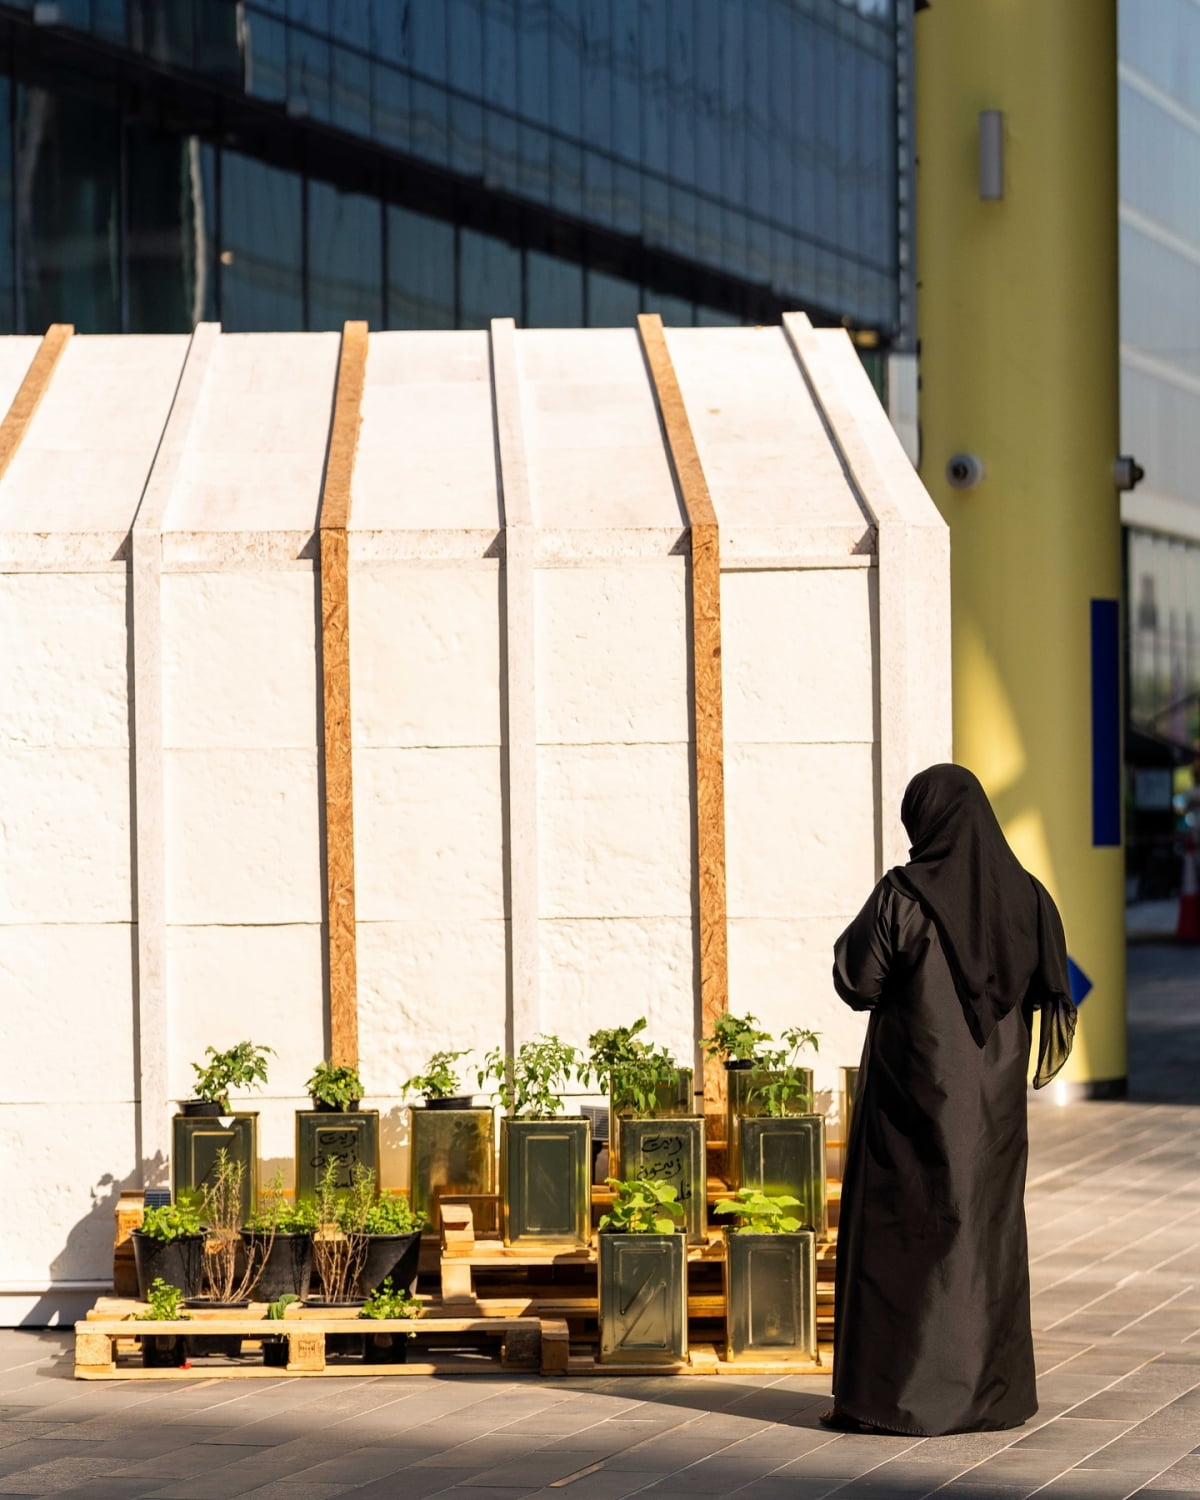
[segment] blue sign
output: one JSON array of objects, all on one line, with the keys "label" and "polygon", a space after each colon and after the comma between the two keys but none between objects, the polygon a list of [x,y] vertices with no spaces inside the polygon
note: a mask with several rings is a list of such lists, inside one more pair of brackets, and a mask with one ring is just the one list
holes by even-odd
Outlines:
[{"label": "blue sign", "polygon": [[1094,987],[1093,983],[1083,970],[1076,964],[1074,960],[1068,957],[1068,968],[1071,998],[1075,1005],[1079,1006]]}]

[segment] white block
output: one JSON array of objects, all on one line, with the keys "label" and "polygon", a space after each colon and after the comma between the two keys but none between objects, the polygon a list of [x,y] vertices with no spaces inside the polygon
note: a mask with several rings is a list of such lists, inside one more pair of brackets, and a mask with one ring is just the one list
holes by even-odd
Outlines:
[{"label": "white block", "polygon": [[728,745],[725,770],[728,910],[731,917],[802,917],[856,911],[874,886],[876,865],[873,746],[867,745]]},{"label": "white block", "polygon": [[235,749],[306,748],[313,754],[318,741],[317,624],[319,584],[309,570],[259,572],[163,574],[162,581],[163,697],[163,736],[165,747],[215,747]]},{"label": "white block", "polygon": [[322,919],[322,879],[320,861],[317,757],[312,750],[175,750],[164,754],[164,782],[166,865],[166,920],[173,924],[242,924],[318,922]]},{"label": "white block", "polygon": [[681,745],[542,746],[538,757],[541,912],[542,917],[690,917],[693,909],[688,747]]},{"label": "white block", "polygon": [[645,1037],[668,1048],[683,1067],[693,1065],[693,1030],[697,1013],[693,930],[691,920],[680,918],[600,920],[543,920],[540,925],[541,951],[541,992],[544,1029],[582,1048],[595,1029],[630,1024],[643,1015],[649,1021]]},{"label": "white block", "polygon": [[126,923],[91,924],[0,925],[0,990],[6,1022],[6,1045],[0,1048],[0,1099],[13,1103],[43,1102],[47,1095],[80,1103],[103,1101],[103,1108],[132,1102],[135,1087],[133,1046],[132,957],[135,929]]},{"label": "white block", "polygon": [[832,983],[833,943],[851,920],[850,915],[798,919],[731,918],[728,929],[730,1010],[737,1015],[752,1014],[774,1035],[793,1025],[819,1032],[819,1049],[815,1056],[806,1051],[802,1063],[813,1068],[816,1089],[837,1091],[839,1067],[859,1063],[866,1029],[866,1015],[852,1011],[837,996]]},{"label": "white block", "polygon": [[490,748],[422,749],[366,748],[356,750],[354,765],[357,914],[360,922],[426,919],[448,921],[504,917],[504,884],[500,752]]},{"label": "white block", "polygon": [[687,741],[689,735],[686,564],[682,557],[662,561],[535,571],[535,597],[538,740],[544,744],[583,744]]},{"label": "white block", "polygon": [[126,750],[89,748],[8,748],[0,748],[0,786],[4,790],[0,821],[0,922],[128,922],[132,919],[130,867],[130,772]]},{"label": "white block", "polygon": [[21,1207],[0,1220],[0,1264],[5,1282],[47,1283],[52,1280],[111,1279],[115,1205],[122,1187],[141,1185],[140,1164],[135,1157],[134,1106],[108,1103],[102,1107],[61,1099],[51,1103],[0,1103],[0,1201]]},{"label": "white block", "polygon": [[304,1097],[304,1084],[325,1054],[323,939],[319,924],[269,926],[172,926],[166,930],[166,973],[170,1012],[168,1078],[173,1099],[193,1097],[193,1063],[203,1063],[206,1046],[222,1051],[245,1039],[273,1048],[267,1088],[245,1097],[245,1107],[259,1108],[258,1099]]},{"label": "white block", "polygon": [[445,567],[395,564],[353,568],[350,579],[351,659],[351,695],[355,746],[500,746],[500,694],[501,660],[498,564]]},{"label": "white block", "polygon": [[40,574],[0,574],[0,744],[127,747],[129,740],[129,677],[126,620],[126,577],[124,571],[116,573]]},{"label": "white block", "polygon": [[869,742],[876,738],[872,623],[875,607],[875,570],[855,568],[727,573],[722,578],[722,658],[726,742]]},{"label": "white block", "polygon": [[477,1090],[474,1071],[486,1051],[504,1042],[506,973],[504,921],[361,922],[358,931],[358,964],[360,1071],[369,1095],[383,1108],[387,1100],[399,1101],[404,1081],[422,1071],[431,1053],[437,1050],[472,1051],[461,1065],[465,1094]]}]

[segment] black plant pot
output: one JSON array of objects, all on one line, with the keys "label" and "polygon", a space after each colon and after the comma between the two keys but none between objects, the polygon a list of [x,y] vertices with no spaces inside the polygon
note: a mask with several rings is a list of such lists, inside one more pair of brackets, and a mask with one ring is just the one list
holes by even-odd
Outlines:
[{"label": "black plant pot", "polygon": [[200,1234],[186,1236],[170,1241],[162,1241],[150,1237],[136,1229],[131,1234],[140,1298],[148,1301],[149,1288],[157,1276],[167,1284],[178,1288],[186,1298],[197,1298],[201,1292],[204,1235]]},{"label": "black plant pot", "polygon": [[180,1368],[188,1361],[189,1351],[189,1340],[183,1336],[169,1335],[148,1335],[141,1338],[142,1367],[163,1369]]},{"label": "black plant pot", "polygon": [[[289,1293],[302,1300],[308,1297],[312,1278],[313,1258],[312,1240],[308,1233],[276,1233],[253,1289],[254,1299],[269,1302]],[[248,1257],[252,1254],[259,1258],[269,1236],[243,1229],[242,1235]]]},{"label": "black plant pot", "polygon": [[220,1102],[193,1099],[180,1102],[180,1113],[189,1117],[220,1117],[233,1112],[224,1108]]},{"label": "black plant pot", "polygon": [[286,1368],[289,1361],[289,1352],[288,1341],[286,1337],[265,1336],[262,1341],[263,1364],[268,1367],[279,1368]]},{"label": "black plant pot", "polygon": [[406,1290],[414,1293],[419,1270],[421,1231],[403,1235],[369,1235],[366,1254],[360,1278],[360,1289],[365,1297],[382,1285],[386,1277],[391,1277],[394,1290]]},{"label": "black plant pot", "polygon": [[451,1096],[436,1098],[424,1097],[424,1107],[431,1110],[464,1110],[472,1108],[473,1094],[464,1096]]},{"label": "black plant pot", "polygon": [[[189,1341],[192,1354],[197,1356],[220,1355],[230,1358],[240,1358],[242,1353],[242,1337],[237,1335],[208,1335],[197,1333],[190,1336]],[[246,1310],[250,1305],[249,1300],[216,1301],[209,1297],[186,1298],[183,1305],[192,1311],[199,1310],[238,1312]]]},{"label": "black plant pot", "polygon": [[325,1113],[355,1113],[359,1111],[361,1100],[357,1099],[352,1099],[344,1106],[330,1104],[320,1101],[316,1097],[310,1096],[314,1112]]},{"label": "black plant pot", "polygon": [[365,1364],[378,1364],[387,1365],[407,1363],[408,1355],[409,1335],[402,1333],[384,1333],[378,1334],[366,1333],[363,1342],[363,1360]]}]

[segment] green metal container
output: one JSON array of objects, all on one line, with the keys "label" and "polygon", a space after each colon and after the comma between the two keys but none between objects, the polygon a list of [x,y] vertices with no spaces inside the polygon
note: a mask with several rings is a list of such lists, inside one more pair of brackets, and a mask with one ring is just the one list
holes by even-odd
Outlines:
[{"label": "green metal container", "polygon": [[726,1359],[764,1361],[806,1358],[815,1361],[817,1350],[815,1238],[811,1230],[778,1234],[745,1234],[727,1230],[724,1276],[726,1304]]},{"label": "green metal container", "polygon": [[336,1187],[343,1190],[352,1186],[355,1167],[361,1164],[372,1171],[377,1189],[380,1181],[379,1116],[377,1111],[344,1112],[316,1111],[296,1111],[296,1196],[298,1200],[315,1196],[318,1184],[329,1164],[334,1163]]},{"label": "green metal container", "polygon": [[576,1247],[586,1244],[590,1236],[591,1130],[587,1117],[566,1117],[542,1120],[504,1117],[501,1122],[500,1176],[505,1245]]},{"label": "green metal container", "polygon": [[661,1119],[619,1119],[618,1124],[622,1170],[616,1174],[629,1181],[656,1180],[677,1188],[679,1200],[684,1209],[686,1237],[689,1243],[703,1243],[706,1237],[706,1193],[707,1183],[705,1137],[705,1121],[701,1116]]},{"label": "green metal container", "polygon": [[741,1185],[773,1194],[788,1194],[797,1198],[802,1206],[792,1212],[823,1241],[827,1236],[825,1123],[822,1115],[811,1114],[802,1116],[744,1118],[741,1123],[742,1165]]},{"label": "green metal container", "polygon": [[611,1176],[622,1176],[620,1165],[620,1121],[633,1118],[658,1119],[687,1117],[696,1114],[693,1069],[679,1068],[674,1083],[661,1084],[656,1090],[656,1100],[652,1113],[640,1115],[631,1099],[616,1093],[610,1094],[609,1143]]},{"label": "green metal container", "polygon": [[198,1193],[215,1168],[218,1151],[224,1148],[231,1160],[240,1161],[246,1166],[242,1190],[242,1221],[256,1208],[258,1187],[257,1111],[222,1116],[177,1114],[173,1117],[171,1175],[173,1197],[177,1202],[181,1196]]},{"label": "green metal container", "polygon": [[495,1114],[491,1107],[449,1110],[445,1109],[414,1108],[410,1111],[411,1129],[411,1181],[410,1200],[414,1210],[424,1213],[433,1231],[440,1228],[436,1208],[438,1194],[490,1195],[496,1192]]},{"label": "green metal container", "polygon": [[849,1141],[850,1122],[858,1088],[859,1066],[840,1068],[839,1110],[840,1120],[840,1132],[843,1145]]},{"label": "green metal container", "polygon": [[[760,1093],[762,1086],[781,1075],[776,1071],[758,1067],[728,1069],[726,1074],[727,1090],[727,1112],[726,1131],[728,1174],[731,1185],[736,1188],[743,1185],[741,1162],[741,1121],[746,1118],[762,1116],[766,1111]],[[787,1103],[787,1115],[811,1115],[814,1107],[813,1078],[812,1069],[799,1068],[792,1071],[800,1076],[805,1085],[805,1091]]]},{"label": "green metal container", "polygon": [[600,1359],[607,1363],[677,1363],[687,1359],[687,1248],[684,1234],[656,1235],[601,1233],[598,1237]]}]

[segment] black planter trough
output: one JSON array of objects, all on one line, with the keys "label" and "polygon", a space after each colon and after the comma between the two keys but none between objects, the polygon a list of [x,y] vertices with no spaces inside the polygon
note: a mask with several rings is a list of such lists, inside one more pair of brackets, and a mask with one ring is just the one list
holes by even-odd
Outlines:
[{"label": "black planter trough", "polygon": [[179,1368],[189,1361],[189,1340],[183,1336],[169,1335],[146,1335],[141,1337],[141,1350],[143,1367],[148,1368],[166,1369]]},{"label": "black planter trough", "polygon": [[171,1241],[162,1241],[146,1235],[140,1230],[133,1230],[132,1239],[140,1300],[148,1300],[149,1288],[156,1278],[180,1290],[186,1299],[198,1297],[202,1290],[203,1234],[184,1236]]},{"label": "black planter trough", "polygon": [[363,1359],[365,1364],[382,1364],[387,1365],[407,1363],[410,1335],[403,1333],[368,1333],[364,1334],[363,1349]]},{"label": "black planter trough", "polygon": [[370,1235],[360,1281],[360,1290],[365,1297],[381,1286],[387,1277],[391,1276],[393,1289],[415,1292],[419,1269],[421,1234],[419,1230],[407,1235]]},{"label": "black planter trough", "polygon": [[252,1253],[262,1268],[253,1290],[255,1300],[271,1302],[289,1293],[302,1300],[308,1297],[312,1278],[313,1253],[311,1236],[307,1233],[277,1233],[263,1259],[270,1236],[243,1229],[242,1236],[248,1258]]}]

